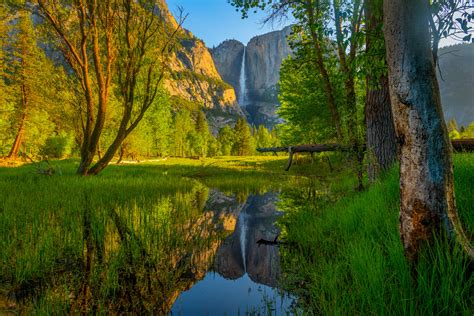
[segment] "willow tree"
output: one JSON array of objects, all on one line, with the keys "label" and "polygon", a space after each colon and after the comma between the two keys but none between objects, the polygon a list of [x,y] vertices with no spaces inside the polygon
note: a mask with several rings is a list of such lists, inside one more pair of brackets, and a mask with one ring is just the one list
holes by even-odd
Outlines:
[{"label": "willow tree", "polygon": [[[164,8],[158,8],[154,0],[72,0],[68,1],[58,0],[34,0],[35,10],[43,19],[49,27],[53,40],[72,71],[80,83],[85,101],[85,106],[81,114],[82,135],[81,142],[81,160],[77,173],[82,175],[97,174],[105,168],[114,156],[123,141],[138,125],[152,104],[159,90],[160,83],[165,75],[173,41],[180,26],[168,25],[167,20],[160,13]],[[110,146],[96,164],[92,165],[106,120],[112,92],[118,96],[122,114],[117,132]]]},{"label": "willow tree", "polygon": [[457,215],[454,191],[452,149],[441,106],[440,92],[435,72],[435,64],[431,48],[429,27],[430,13],[428,1],[399,0],[385,0],[384,5],[384,32],[386,44],[392,109],[397,133],[401,146],[400,169],[400,233],[406,256],[412,261],[416,261],[424,244],[432,242],[435,235],[445,230],[448,236],[458,241],[470,256],[474,258],[474,250],[465,235]]}]

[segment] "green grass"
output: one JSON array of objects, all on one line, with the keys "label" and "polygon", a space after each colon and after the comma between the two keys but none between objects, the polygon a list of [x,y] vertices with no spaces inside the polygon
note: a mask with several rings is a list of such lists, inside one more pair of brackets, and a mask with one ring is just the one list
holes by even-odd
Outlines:
[{"label": "green grass", "polygon": [[[349,194],[337,202],[323,199],[314,204],[298,201],[293,194],[282,200],[282,206],[287,212],[282,222],[285,237],[291,246],[283,248],[283,285],[298,297],[306,313],[329,315],[375,314],[408,314],[412,315],[455,314],[472,315],[474,308],[474,278],[469,267],[469,261],[457,246],[450,248],[445,240],[440,240],[423,254],[417,267],[418,277],[414,280],[404,256],[398,232],[399,193],[398,184],[398,173],[394,170],[365,192]],[[470,154],[460,154],[455,157],[455,187],[458,211],[465,228],[472,240],[474,229],[474,190],[474,156]],[[292,208],[295,203],[307,206]]]},{"label": "green grass", "polygon": [[109,166],[98,177],[76,177],[77,160],[52,161],[57,173],[50,177],[37,174],[37,165],[32,164],[14,168],[0,168],[0,309],[7,295],[16,300],[15,312],[43,314],[77,312],[121,312],[146,311],[152,313],[166,313],[176,294],[191,286],[197,279],[193,274],[207,270],[210,260],[225,232],[220,229],[218,215],[203,210],[210,187],[236,195],[240,201],[245,201],[248,194],[303,185],[309,181],[308,175],[319,172],[316,167],[303,174],[304,166],[297,166],[289,173],[284,173],[285,158],[261,157],[226,157],[206,160],[174,159],[147,163]]},{"label": "green grass", "polygon": [[[404,257],[398,234],[398,174],[392,171],[367,191],[355,194],[355,179],[343,155],[329,155],[335,170],[329,170],[326,159],[316,159],[312,165],[307,159],[293,166],[290,172],[283,172],[287,157],[225,157],[199,160],[173,159],[138,164],[112,165],[97,177],[79,177],[74,174],[78,160],[52,161],[58,172],[51,177],[37,174],[35,165],[25,165],[15,168],[0,168],[0,314],[7,294],[17,299],[14,312],[44,314],[63,314],[71,311],[88,313],[129,312],[167,313],[177,294],[190,287],[211,264],[213,254],[228,232],[221,230],[219,215],[204,208],[211,187],[233,195],[240,201],[245,201],[248,194],[271,190],[282,192],[281,208],[288,211],[282,221],[284,236],[292,247],[282,247],[284,286],[297,295],[306,313],[339,314],[410,314],[453,313],[472,314],[474,280],[466,273],[467,261],[456,247],[451,252],[443,241],[425,253],[418,267],[418,281],[414,282]],[[474,230],[474,204],[474,155],[457,155],[455,161],[456,197],[461,218],[472,240]]]}]

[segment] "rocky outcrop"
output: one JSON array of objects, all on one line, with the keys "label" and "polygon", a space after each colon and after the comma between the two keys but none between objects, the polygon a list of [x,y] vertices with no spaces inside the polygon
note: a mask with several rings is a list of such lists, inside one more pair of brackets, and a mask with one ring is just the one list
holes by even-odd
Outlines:
[{"label": "rocky outcrop", "polygon": [[[192,102],[205,109],[211,129],[215,132],[226,124],[234,124],[238,118],[244,115],[237,103],[236,93],[233,86],[225,82],[217,70],[216,66],[209,50],[201,40],[197,38],[188,30],[184,30],[179,34],[180,42],[169,62],[171,73],[164,81],[164,85],[169,93],[176,99],[181,99],[185,102]],[[165,0],[158,0],[157,5],[159,12],[170,28],[175,29],[178,25],[176,20],[170,12],[166,4]]]},{"label": "rocky outcrop", "polygon": [[256,101],[271,101],[275,100],[275,96],[271,93],[279,81],[279,74],[282,62],[286,58],[292,53],[287,38],[291,32],[291,27],[287,27],[282,30],[269,33],[252,38],[247,46],[247,86],[249,98]]},{"label": "rocky outcrop", "polygon": [[[280,68],[283,60],[289,56],[292,52],[287,39],[291,32],[291,25],[280,31],[276,31],[252,38],[246,47],[245,62],[245,104],[240,104],[245,107],[245,111],[249,122],[255,125],[264,125],[270,128],[281,122],[276,113],[276,109],[279,104],[278,97],[278,85]],[[232,40],[227,40],[211,51],[218,70],[223,79],[234,87],[239,100],[241,100],[240,94],[242,90],[240,80],[244,50],[244,45],[238,41]]]},{"label": "rocky outcrop", "polygon": [[218,71],[224,81],[232,85],[235,90],[237,95],[237,99],[241,98],[240,94],[242,90],[240,86],[240,74],[242,66],[242,60],[245,46],[240,42],[236,40],[227,40],[222,43],[217,47],[212,49],[211,53],[216,65]]},{"label": "rocky outcrop", "polygon": [[279,80],[282,61],[292,53],[287,38],[291,32],[291,27],[287,27],[282,30],[273,32],[252,38],[247,46],[247,58],[246,62],[247,82],[247,95],[248,103],[246,107],[248,114],[253,124],[258,125],[263,124],[270,128],[281,122],[276,113],[276,109],[279,104],[278,97],[278,90],[277,85]]}]

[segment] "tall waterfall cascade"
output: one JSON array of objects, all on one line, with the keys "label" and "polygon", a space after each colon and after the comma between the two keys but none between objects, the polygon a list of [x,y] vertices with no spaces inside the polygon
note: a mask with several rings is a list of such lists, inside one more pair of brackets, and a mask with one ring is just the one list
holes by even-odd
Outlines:
[{"label": "tall waterfall cascade", "polygon": [[246,253],[247,237],[248,231],[247,214],[243,213],[240,213],[239,219],[240,239],[241,252],[242,256],[244,271],[247,272],[246,261]]},{"label": "tall waterfall cascade", "polygon": [[241,66],[240,77],[239,81],[240,89],[240,93],[238,102],[241,106],[245,106],[246,104],[246,86],[247,82],[246,77],[246,48],[244,45],[244,48]]}]

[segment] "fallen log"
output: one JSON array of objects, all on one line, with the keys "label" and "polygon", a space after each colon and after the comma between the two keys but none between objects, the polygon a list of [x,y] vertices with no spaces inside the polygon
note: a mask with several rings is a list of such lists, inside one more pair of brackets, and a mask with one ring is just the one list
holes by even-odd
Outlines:
[{"label": "fallen log", "polygon": [[275,154],[278,152],[285,152],[289,153],[289,158],[287,166],[285,169],[287,171],[290,169],[293,161],[293,153],[319,153],[323,152],[344,151],[349,151],[353,150],[354,146],[335,144],[305,144],[301,145],[283,147],[261,148],[256,149],[258,152],[263,153],[273,152]]},{"label": "fallen log", "polygon": [[[357,149],[350,145],[332,144],[305,144],[303,145],[289,146],[283,147],[257,148],[257,151],[261,153],[266,153],[271,152],[275,154],[281,152],[289,153],[289,157],[287,165],[284,171],[288,171],[291,167],[293,160],[293,153],[313,153],[332,152],[337,151],[341,152],[354,151]],[[455,152],[474,152],[474,139],[461,139],[459,140],[452,140],[452,145]],[[366,146],[364,143],[363,148],[364,152]]]},{"label": "fallen log", "polygon": [[261,153],[266,153],[271,152],[275,153],[280,152],[290,152],[294,153],[301,152],[313,153],[333,151],[348,151],[352,150],[353,146],[344,145],[336,144],[305,144],[301,145],[282,147],[262,148],[258,148],[257,151]]},{"label": "fallen log", "polygon": [[453,150],[456,152],[473,152],[474,150],[474,139],[461,139],[457,140],[452,140],[452,142]]}]

